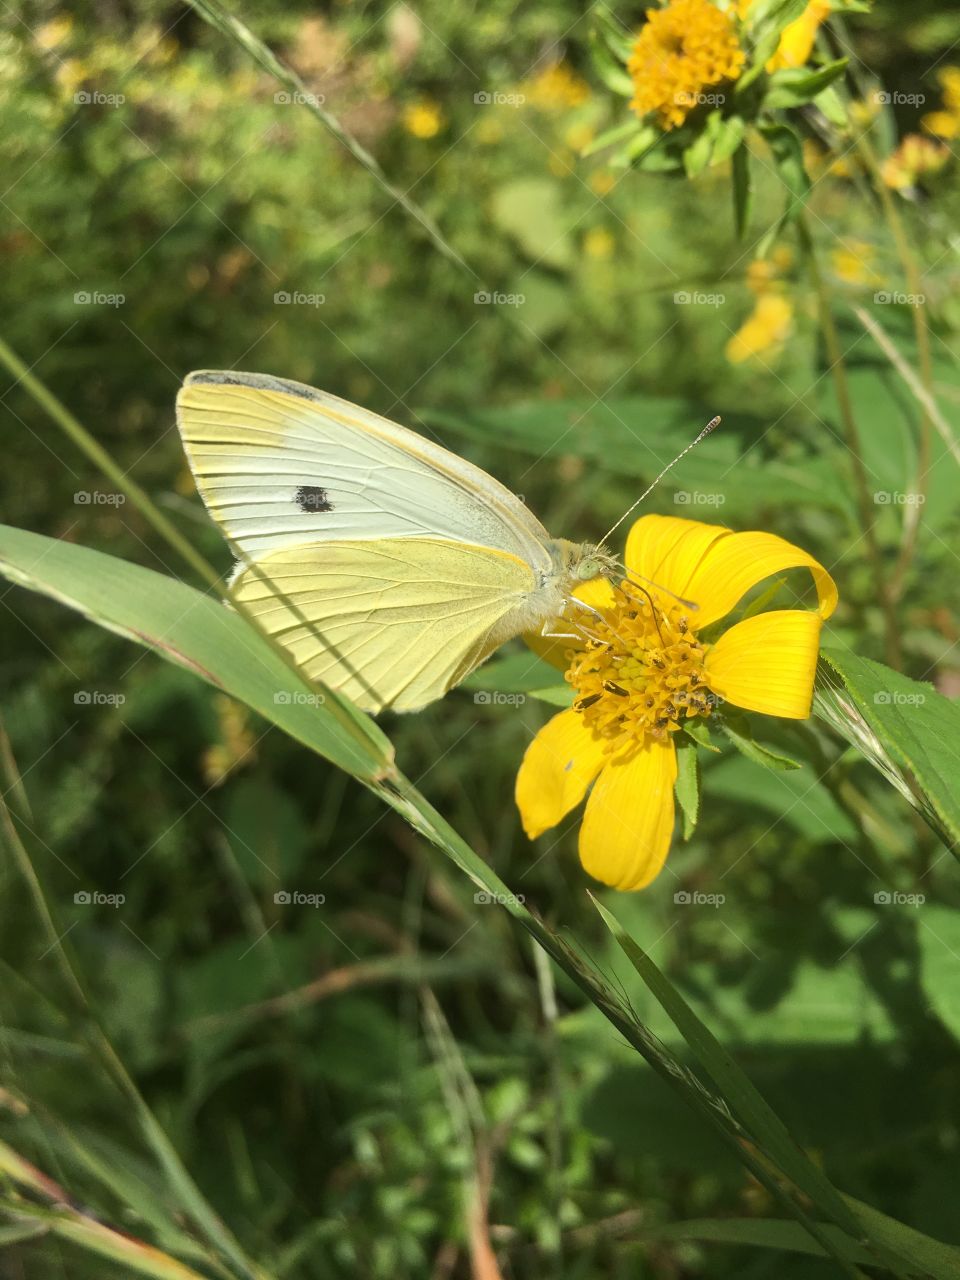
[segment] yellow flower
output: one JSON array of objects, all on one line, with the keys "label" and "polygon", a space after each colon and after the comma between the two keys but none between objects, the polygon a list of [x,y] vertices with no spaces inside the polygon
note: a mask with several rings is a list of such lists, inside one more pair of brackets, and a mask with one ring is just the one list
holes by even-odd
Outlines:
[{"label": "yellow flower", "polygon": [[845,240],[831,252],[831,263],[835,276],[845,283],[853,285],[864,285],[880,283],[880,278],[872,267],[876,252],[870,244],[856,240]]},{"label": "yellow flower", "polygon": [[946,67],[937,74],[942,89],[943,109],[923,115],[921,125],[926,131],[939,137],[948,139],[956,137],[960,131],[960,67]]},{"label": "yellow flower", "polygon": [[729,340],[725,349],[726,358],[733,364],[741,363],[753,357],[778,350],[791,334],[793,326],[793,308],[789,300],[777,293],[763,293],[758,298],[754,310],[741,327]]},{"label": "yellow flower", "polygon": [[885,185],[895,190],[904,191],[915,187],[921,177],[939,172],[944,168],[950,158],[950,150],[944,143],[917,134],[906,134],[895,151],[882,163],[881,174]]},{"label": "yellow flower", "polygon": [[57,48],[69,38],[73,31],[74,21],[72,15],[65,13],[59,13],[37,28],[35,32],[35,39],[38,46],[44,50],[49,51]]},{"label": "yellow flower", "polygon": [[637,38],[627,65],[635,87],[631,107],[640,117],[655,112],[661,128],[669,130],[681,125],[691,110],[699,105],[709,87],[738,77],[746,59],[738,41],[734,15],[722,11],[708,0],[671,0],[664,8],[647,10],[645,23]]},{"label": "yellow flower", "polygon": [[[579,836],[579,853],[585,870],[600,881],[626,891],[643,888],[655,878],[667,857],[674,826],[674,785],[677,775],[675,735],[692,717],[709,717],[718,699],[754,711],[797,720],[809,716],[822,623],[835,609],[838,592],[829,574],[807,553],[772,533],[740,532],[685,519],[648,515],[635,522],[628,536],[625,557],[627,575],[618,586],[597,579],[577,594],[587,608],[560,624],[583,635],[566,649],[567,679],[576,692],[573,707],[554,716],[530,743],[516,779],[516,799],[526,834],[532,839],[559,823],[584,797],[592,782]],[[705,628],[727,616],[748,590],[767,577],[798,566],[809,568],[816,584],[819,608],[764,612],[735,623],[710,644],[700,637]],[[559,644],[530,641],[553,660]]]},{"label": "yellow flower", "polygon": [[407,131],[416,138],[425,140],[436,136],[445,124],[445,118],[439,104],[431,100],[422,100],[405,107],[403,114],[403,124]]},{"label": "yellow flower", "polygon": [[615,237],[605,228],[591,228],[584,237],[583,245],[585,254],[589,257],[597,259],[605,259],[611,257],[616,247]]},{"label": "yellow flower", "polygon": [[550,64],[530,79],[521,83],[519,87],[524,99],[536,108],[547,111],[561,111],[583,105],[590,97],[590,88],[586,81],[579,77],[565,60]]},{"label": "yellow flower", "polygon": [[784,28],[775,55],[767,62],[766,71],[771,72],[785,68],[795,68],[804,66],[810,57],[819,27],[832,10],[830,0],[811,0],[802,15]]},{"label": "yellow flower", "polygon": [[608,195],[613,190],[617,180],[613,173],[606,171],[595,171],[590,175],[589,182],[589,186],[594,193],[601,197]]}]

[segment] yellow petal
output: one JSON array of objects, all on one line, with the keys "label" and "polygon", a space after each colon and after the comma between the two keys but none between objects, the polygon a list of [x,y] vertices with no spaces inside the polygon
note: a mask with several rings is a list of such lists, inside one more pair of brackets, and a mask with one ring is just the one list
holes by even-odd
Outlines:
[{"label": "yellow petal", "polygon": [[579,803],[603,764],[602,742],[584,728],[582,715],[572,710],[565,710],[552,718],[537,734],[527,749],[516,778],[515,797],[525,832],[531,840],[556,824]]},{"label": "yellow petal", "polygon": [[[575,605],[569,605],[567,615],[552,620],[546,630],[551,634],[543,635],[538,632],[525,633],[523,638],[529,647],[542,658],[564,671],[569,665],[569,653],[571,649],[578,651],[583,648],[583,641],[572,624],[577,612]],[[595,609],[612,608],[616,602],[614,591],[607,578],[595,578],[578,584],[573,594],[575,599]]]},{"label": "yellow petal", "polygon": [[689,621],[696,630],[726,615],[749,589],[768,577],[791,568],[809,567],[817,587],[820,618],[829,617],[837,603],[837,588],[827,571],[808,553],[776,535],[763,532],[733,532],[728,529],[673,517],[645,516],[636,522],[628,537],[626,555],[627,568],[650,579],[675,594],[695,602],[699,606]]},{"label": "yellow petal", "polygon": [[629,759],[608,763],[603,769],[589,797],[580,833],[579,848],[581,862],[588,873],[604,883],[622,890],[638,890],[649,884],[661,870],[669,849],[674,826],[674,802],[673,789],[677,774],[676,750],[672,742],[649,741]]},{"label": "yellow petal", "polygon": [[746,709],[780,717],[801,719],[809,717],[822,621],[819,614],[802,610],[766,612],[744,620],[727,630],[710,649],[705,662],[705,678],[711,690],[723,699]]}]

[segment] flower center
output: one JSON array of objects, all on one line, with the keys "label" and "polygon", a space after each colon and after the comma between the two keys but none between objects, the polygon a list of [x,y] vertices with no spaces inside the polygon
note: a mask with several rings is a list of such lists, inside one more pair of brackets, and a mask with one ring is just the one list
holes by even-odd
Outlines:
[{"label": "flower center", "polygon": [[642,595],[626,581],[617,589],[617,604],[600,615],[585,615],[581,626],[587,638],[584,649],[575,652],[564,678],[575,688],[574,708],[595,735],[606,740],[605,751],[614,755],[648,735],[663,742],[689,718],[710,715],[716,700],[705,682],[704,661],[709,646],[700,642],[691,628],[687,608],[679,602],[665,602],[654,592]]}]

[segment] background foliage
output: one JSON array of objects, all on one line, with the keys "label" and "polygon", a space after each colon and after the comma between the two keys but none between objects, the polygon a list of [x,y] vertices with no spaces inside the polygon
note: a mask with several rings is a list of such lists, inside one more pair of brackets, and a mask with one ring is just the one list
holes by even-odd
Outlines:
[{"label": "background foliage", "polygon": [[[471,266],[452,263],[300,103],[194,11],[166,5],[29,4],[3,17],[0,51],[4,337],[220,571],[229,558],[195,496],[172,421],[179,379],[193,367],[258,369],[312,382],[432,433],[498,474],[560,535],[596,538],[707,418],[720,411],[725,424],[651,500],[652,509],[774,530],[815,552],[840,581],[842,605],[828,636],[839,652],[889,657],[812,291],[789,233],[777,269],[793,310],[790,339],[736,364],[726,347],[754,307],[756,244],[781,213],[781,180],[761,160],[752,227],[737,241],[723,166],[690,180],[613,168],[604,153],[580,154],[625,108],[599,85],[587,56],[591,18],[573,3],[454,5],[261,6],[247,16]],[[108,1036],[214,1210],[271,1276],[465,1276],[491,1242],[506,1276],[835,1275],[834,1261],[669,1236],[666,1223],[772,1216],[772,1198],[512,924],[359,785],[192,677],[19,587],[3,588],[0,616],[4,765],[25,841]],[[648,893],[606,902],[741,1061],[805,1149],[843,1190],[937,1237],[957,1241],[960,932],[955,862],[894,789],[822,724],[757,729],[804,767],[775,774],[736,754],[706,762],[701,826]],[[81,1038],[22,880],[12,861],[3,867],[0,1136],[110,1223],[186,1256],[184,1229],[119,1091]],[[570,831],[527,844],[508,796],[523,748],[550,710],[514,692],[503,665],[415,718],[385,721],[406,774],[547,924],[570,930],[670,1048],[684,1048],[589,904]],[[893,565],[916,464],[917,403],[851,309],[862,304],[912,358],[910,308],[875,300],[904,288],[894,245],[860,174],[823,170],[809,202],[813,234],[834,295],[873,495],[880,554]],[[3,520],[180,576],[172,554],[10,376],[5,383]],[[895,618],[903,671],[957,692],[955,467],[939,442]],[[936,70],[953,61],[960,19],[939,6],[882,4],[837,26],[863,84],[928,99],[887,110],[876,136],[888,151],[940,99]],[[957,416],[956,164],[900,209],[924,275],[940,407]],[[4,1275],[59,1278],[128,1273],[45,1231],[4,1251]],[[315,906],[276,897],[322,894]]]}]

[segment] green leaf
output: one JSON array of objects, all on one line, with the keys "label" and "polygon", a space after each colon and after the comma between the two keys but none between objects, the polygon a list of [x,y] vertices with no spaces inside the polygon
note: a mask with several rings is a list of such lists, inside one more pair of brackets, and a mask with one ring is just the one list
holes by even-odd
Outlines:
[{"label": "green leaf", "polygon": [[707,797],[717,796],[770,814],[772,819],[796,831],[813,845],[856,842],[859,835],[856,827],[808,765],[795,770],[776,772],[761,767],[741,755],[728,754],[704,770],[704,787]]},{"label": "green leaf", "polygon": [[492,198],[492,216],[499,229],[509,235],[531,260],[559,270],[568,268],[574,261],[574,247],[570,232],[571,219],[563,207],[562,193],[559,184],[550,178],[530,176],[516,179],[499,187]]},{"label": "green leaf", "polygon": [[802,768],[801,763],[789,757],[776,752],[756,742],[749,731],[749,724],[745,720],[739,721],[737,729],[731,724],[729,718],[725,718],[721,724],[726,735],[740,752],[750,760],[768,769],[776,771],[788,771]]},{"label": "green leaf", "polygon": [[785,68],[770,74],[767,90],[763,100],[764,107],[772,109],[788,109],[806,105],[843,75],[849,62],[849,58],[840,58],[816,69],[801,68]]},{"label": "green leaf", "polygon": [[595,30],[590,33],[589,44],[591,63],[600,80],[613,92],[624,97],[632,97],[634,90],[633,81],[624,67],[623,62],[616,57],[600,34]]},{"label": "green leaf", "polygon": [[835,684],[818,690],[818,706],[832,723],[906,795],[955,854],[960,837],[960,704],[943,697],[929,684],[915,681],[877,662],[829,647],[822,652],[823,661],[843,686],[839,699]]},{"label": "green leaf", "polygon": [[922,903],[917,912],[917,938],[921,959],[921,983],[931,1009],[955,1038],[960,1042],[960,909],[939,904]]},{"label": "green leaf", "polygon": [[688,736],[701,746],[715,754],[721,754],[721,749],[714,744],[706,721],[700,718],[691,718],[684,722],[683,729]]},{"label": "green leaf", "polygon": [[784,28],[803,14],[807,5],[807,0],[754,0],[749,9],[746,18],[746,30],[755,44],[778,42]]},{"label": "green leaf", "polygon": [[[863,1232],[845,1199],[798,1146],[782,1122],[729,1053],[699,1018],[678,990],[622,927],[614,915],[594,898],[594,903],[604,922],[641,978],[681,1033],[694,1056],[707,1073],[753,1139],[800,1191],[854,1240],[862,1240]],[[805,1229],[835,1258],[839,1252],[830,1237],[824,1235],[821,1225],[803,1216]],[[886,1248],[877,1251],[876,1260],[890,1267],[899,1275],[907,1275],[909,1268]],[[953,1275],[946,1268],[937,1275]]]},{"label": "green leaf", "polygon": [[588,144],[580,153],[582,157],[587,158],[606,148],[640,133],[645,128],[638,119],[633,119],[603,131]]},{"label": "green leaf", "polygon": [[43,593],[196,674],[215,687],[242,700],[299,741],[353,775],[372,781],[392,771],[392,746],[376,725],[344,698],[310,688],[244,618],[215,599],[183,583],[137,565],[76,545],[0,524],[0,574],[17,583]]},{"label": "green leaf", "polygon": [[810,190],[810,181],[805,169],[801,137],[790,125],[778,124],[760,124],[760,131],[770,146],[776,170],[787,192],[785,208],[779,225],[780,229],[799,214],[802,210]]},{"label": "green leaf", "polygon": [[699,770],[696,744],[678,734],[676,745],[678,772],[675,788],[677,798],[683,817],[683,839],[688,840],[695,830],[699,813],[700,796],[699,785]]},{"label": "green leaf", "polygon": [[575,694],[573,688],[567,684],[560,684],[530,691],[530,696],[548,704],[565,708],[572,706]]},{"label": "green leaf", "polygon": [[517,652],[495,657],[481,666],[463,681],[461,688],[468,690],[486,690],[506,693],[529,692],[534,689],[547,687],[555,681],[558,673],[556,668],[528,649],[522,649]]}]

